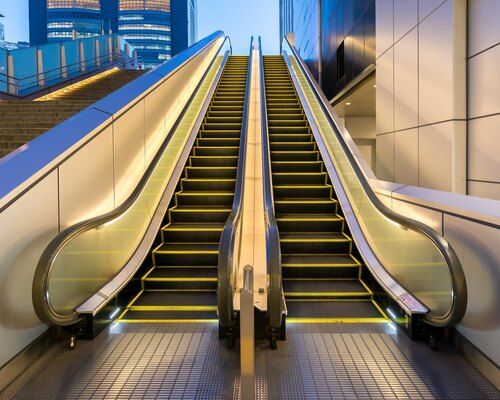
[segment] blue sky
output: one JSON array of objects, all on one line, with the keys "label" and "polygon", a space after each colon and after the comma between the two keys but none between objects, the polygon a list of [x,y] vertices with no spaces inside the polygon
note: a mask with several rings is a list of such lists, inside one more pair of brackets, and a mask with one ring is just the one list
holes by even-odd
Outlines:
[{"label": "blue sky", "polygon": [[250,39],[251,35],[258,36],[262,36],[264,53],[279,54],[279,0],[198,0],[198,34],[199,38],[206,36],[219,28],[231,37],[234,53],[239,54],[247,54],[249,50]]},{"label": "blue sky", "polygon": [[[279,50],[279,0],[198,0],[198,34],[199,40],[218,29],[222,30],[231,37],[234,53],[239,54],[247,54],[251,35],[262,36],[264,52],[277,54]],[[0,14],[7,16],[1,20],[5,26],[6,40],[10,41],[29,40],[28,27],[28,0],[1,0],[0,7]]]},{"label": "blue sky", "polygon": [[0,14],[3,14],[7,18],[1,18],[0,22],[4,24],[6,40],[14,42],[21,41],[29,41],[28,2],[28,0],[16,0],[12,1],[8,0],[0,0]]}]

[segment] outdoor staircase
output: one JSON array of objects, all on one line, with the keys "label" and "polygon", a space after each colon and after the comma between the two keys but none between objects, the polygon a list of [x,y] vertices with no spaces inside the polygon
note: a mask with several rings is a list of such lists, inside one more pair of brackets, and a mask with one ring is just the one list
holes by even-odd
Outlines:
[{"label": "outdoor staircase", "polygon": [[127,70],[111,69],[64,88],[35,100],[10,100],[0,101],[0,158],[19,148],[43,133],[109,94],[115,91],[145,72],[141,70]]}]

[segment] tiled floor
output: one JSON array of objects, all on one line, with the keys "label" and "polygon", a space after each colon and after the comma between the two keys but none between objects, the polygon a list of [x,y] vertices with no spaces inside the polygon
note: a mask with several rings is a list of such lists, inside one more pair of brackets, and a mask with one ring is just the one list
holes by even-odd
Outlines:
[{"label": "tiled floor", "polygon": [[[500,394],[460,356],[448,349],[433,352],[423,342],[413,342],[387,324],[367,325],[288,325],[287,330],[287,341],[278,343],[278,351],[270,351],[265,343],[259,344],[256,354],[256,397],[260,399],[370,399],[381,398],[500,399]],[[115,324],[91,342],[79,342],[75,351],[68,351],[61,345],[55,345],[24,374],[0,395],[0,399],[88,399],[169,398],[230,399],[239,397],[238,349],[227,350],[224,343],[218,340],[217,324],[141,324],[135,325]]]}]

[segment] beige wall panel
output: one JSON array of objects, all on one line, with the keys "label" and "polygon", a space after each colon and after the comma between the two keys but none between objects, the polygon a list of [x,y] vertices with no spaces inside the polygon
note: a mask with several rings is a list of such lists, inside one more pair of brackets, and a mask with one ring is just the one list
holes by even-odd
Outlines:
[{"label": "beige wall panel", "polygon": [[115,122],[113,126],[114,140],[114,168],[115,190],[115,207],[123,203],[133,191],[144,173],[145,167],[145,126],[144,101],[141,101],[135,105],[125,114]]},{"label": "beige wall panel", "polygon": [[59,181],[61,230],[83,220],[103,214],[113,209],[113,148],[112,127],[108,127],[65,162],[59,168]]},{"label": "beige wall panel", "polygon": [[394,181],[394,135],[392,132],[391,134],[379,135],[376,140],[376,162],[377,178],[381,180]]},{"label": "beige wall panel", "polygon": [[58,187],[57,172],[55,171],[38,183],[19,199],[0,214],[0,240],[2,244],[0,248],[0,280],[1,284],[0,293],[0,367],[45,331],[46,326],[41,324],[35,314],[32,303],[32,291],[33,275],[40,257],[45,248],[58,233],[58,202],[57,193]]},{"label": "beige wall panel", "polygon": [[500,42],[500,30],[498,25],[500,16],[500,1],[496,0],[469,0],[468,4],[469,14],[469,47],[468,51],[470,56],[471,56],[492,46]]},{"label": "beige wall panel", "polygon": [[345,126],[350,135],[354,139],[375,139],[376,135],[376,121],[375,117],[347,117],[345,120]]},{"label": "beige wall panel", "polygon": [[393,4],[394,0],[376,0],[376,48],[376,58],[380,57],[381,55],[393,45]]},{"label": "beige wall panel", "polygon": [[500,112],[500,80],[499,76],[500,54],[500,46],[497,46],[492,49],[476,56],[469,60],[469,117],[474,117],[488,115]]},{"label": "beige wall panel", "polygon": [[500,184],[496,183],[478,182],[469,181],[468,183],[469,195],[474,196],[491,199],[500,201]]},{"label": "beige wall panel", "polygon": [[414,186],[418,186],[418,150],[419,146],[418,133],[418,129],[411,129],[411,130],[396,132],[394,133],[395,137],[394,139],[395,143],[394,159],[395,181],[399,183],[406,184]]},{"label": "beige wall panel", "polygon": [[419,22],[423,20],[425,18],[438,7],[442,4],[447,1],[455,1],[453,0],[419,0]]},{"label": "beige wall panel", "polygon": [[471,342],[496,363],[500,365],[500,348],[498,340],[500,336],[500,266],[497,262],[500,258],[500,230],[466,220],[451,216],[445,215],[445,236],[456,251],[462,264],[467,282],[468,298],[467,310],[464,318],[457,328]]},{"label": "beige wall panel", "polygon": [[401,130],[416,127],[418,124],[418,31],[415,29],[394,45],[394,130]]},{"label": "beige wall panel", "polygon": [[421,187],[429,188],[439,190],[452,191],[452,123],[448,122],[430,126],[419,128],[419,182]]},{"label": "beige wall panel", "polygon": [[416,26],[418,21],[418,0],[394,0],[394,41],[396,42],[402,38],[406,34]]},{"label": "beige wall panel", "polygon": [[419,124],[424,125],[449,120],[455,118],[464,118],[464,115],[454,117],[454,61],[452,44],[454,39],[453,12],[452,0],[447,3],[440,7],[421,23],[419,27]]},{"label": "beige wall panel", "polygon": [[495,116],[476,119],[469,121],[469,146],[468,150],[469,158],[469,174],[468,179],[482,180],[487,181],[500,182],[500,114]]},{"label": "beige wall panel", "polygon": [[394,78],[394,66],[393,61],[394,51],[392,47],[391,49],[382,55],[377,61],[376,86],[376,130],[377,134],[391,132],[394,130],[394,126],[393,122],[394,116],[394,84],[393,86]]}]

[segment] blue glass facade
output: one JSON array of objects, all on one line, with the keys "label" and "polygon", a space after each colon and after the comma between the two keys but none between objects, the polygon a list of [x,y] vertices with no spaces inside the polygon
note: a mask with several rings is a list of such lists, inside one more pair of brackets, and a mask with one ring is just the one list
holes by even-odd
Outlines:
[{"label": "blue glass facade", "polygon": [[137,49],[138,55],[143,61],[146,67],[153,67],[167,60],[196,41],[196,0],[120,0],[118,22],[118,29],[121,36]]},{"label": "blue glass facade", "polygon": [[57,42],[70,40],[74,38],[82,38],[94,36],[101,34],[103,27],[99,0],[47,0],[47,42]]},{"label": "blue glass facade", "polygon": [[79,38],[89,37],[99,35],[103,32],[107,33],[111,32],[116,33],[117,29],[118,7],[118,0],[29,0],[30,45],[40,45],[49,42],[58,42],[70,40],[74,37]]},{"label": "blue glass facade", "polygon": [[282,37],[289,33],[294,33],[296,47],[321,85],[323,90],[328,97],[332,98],[341,91],[369,65],[375,63],[375,0],[280,0],[280,30]]},{"label": "blue glass facade", "polygon": [[171,12],[172,34],[171,38],[172,56],[190,46],[196,41],[197,33],[197,25],[196,0],[171,0]]},{"label": "blue glass facade", "polygon": [[171,19],[170,0],[120,0],[119,6],[118,27],[121,36],[137,49],[138,56],[141,57],[146,67],[151,67],[159,64],[171,58]]},{"label": "blue glass facade", "polygon": [[79,38],[95,36],[104,33],[119,33],[135,48],[147,67],[155,66],[167,60],[195,42],[197,33],[196,0],[29,0],[30,24],[30,45],[40,45],[49,42],[58,42],[70,40],[74,37]]}]

